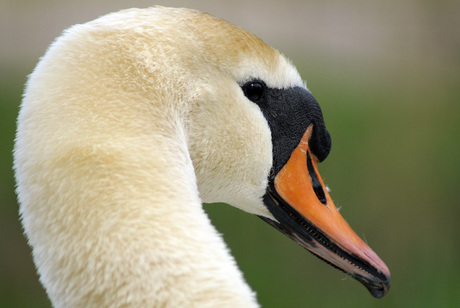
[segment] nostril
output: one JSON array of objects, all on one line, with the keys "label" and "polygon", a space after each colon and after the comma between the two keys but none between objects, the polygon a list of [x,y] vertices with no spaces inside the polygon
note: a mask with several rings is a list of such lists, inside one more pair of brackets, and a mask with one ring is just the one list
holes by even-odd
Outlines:
[{"label": "nostril", "polygon": [[326,205],[327,201],[325,193],[323,188],[320,182],[319,181],[312,163],[309,151],[307,151],[307,168],[309,173],[310,179],[311,177],[313,189],[318,199],[322,204]]}]

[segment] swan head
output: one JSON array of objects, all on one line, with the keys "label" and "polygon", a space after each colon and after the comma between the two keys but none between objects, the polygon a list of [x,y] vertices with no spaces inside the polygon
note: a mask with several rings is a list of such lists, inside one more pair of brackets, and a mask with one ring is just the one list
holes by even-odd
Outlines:
[{"label": "swan head", "polygon": [[204,203],[224,202],[256,215],[325,261],[346,272],[364,284],[374,297],[383,297],[388,291],[391,279],[387,266],[367,244],[360,239],[338,212],[318,171],[317,164],[327,157],[331,148],[331,139],[324,122],[320,106],[302,81],[296,69],[284,56],[252,34],[214,17],[208,15],[200,17],[200,22],[210,23],[199,35],[204,48],[200,53],[206,56],[210,65],[207,72],[200,74],[201,83],[190,111],[189,134],[190,151],[197,175],[199,190]]},{"label": "swan head", "polygon": [[[326,158],[331,148],[331,143],[318,102],[306,87],[295,67],[281,54],[254,35],[216,17],[192,10],[157,7],[143,10],[129,10],[107,15],[89,23],[71,28],[54,43],[31,77],[20,116],[16,152],[16,175],[20,183],[18,191],[23,197],[21,180],[28,161],[22,151],[29,137],[21,126],[29,125],[29,132],[40,131],[43,140],[52,140],[36,146],[45,147],[36,158],[45,160],[67,146],[73,147],[75,143],[93,143],[86,151],[94,154],[102,143],[118,150],[120,142],[134,152],[131,166],[138,166],[160,147],[186,153],[193,166],[196,178],[192,180],[203,203],[224,202],[256,215],[325,261],[346,272],[364,284],[375,298],[387,294],[390,283],[390,274],[386,265],[354,232],[338,212],[318,172],[317,164]],[[56,85],[38,101],[46,102],[46,109],[27,99],[35,96],[39,89],[51,84]],[[168,169],[169,162],[155,162],[153,157],[150,165]],[[69,99],[67,93],[73,93],[79,100]],[[151,139],[159,137],[160,141],[152,146]]]}]

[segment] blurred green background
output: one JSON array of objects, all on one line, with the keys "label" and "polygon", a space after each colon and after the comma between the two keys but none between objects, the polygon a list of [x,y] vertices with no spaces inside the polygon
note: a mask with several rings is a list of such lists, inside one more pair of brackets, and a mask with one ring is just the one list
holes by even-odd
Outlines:
[{"label": "blurred green background", "polygon": [[460,205],[460,155],[460,5],[458,1],[254,1],[105,1],[0,0],[0,288],[0,307],[49,307],[50,303],[38,281],[27,244],[19,223],[12,168],[12,151],[16,118],[26,77],[54,38],[66,27],[93,19],[100,15],[123,8],[149,6],[155,4],[196,8],[224,18],[256,34],[291,58],[322,107],[326,123],[333,140],[332,152],[326,161],[320,165],[320,173],[332,190],[332,197],[349,223],[386,262],[392,273],[392,288],[385,298],[376,300],[357,282],[322,262],[257,218],[226,205],[205,205],[212,219],[223,235],[250,285],[254,288],[263,307],[460,307]]}]

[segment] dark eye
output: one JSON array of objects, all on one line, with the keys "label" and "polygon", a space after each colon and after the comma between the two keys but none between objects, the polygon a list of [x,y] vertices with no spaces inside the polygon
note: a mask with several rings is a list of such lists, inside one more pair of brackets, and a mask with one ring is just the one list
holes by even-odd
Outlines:
[{"label": "dark eye", "polygon": [[248,99],[256,103],[260,102],[264,97],[265,88],[265,84],[261,81],[250,81],[243,85],[242,88],[245,95]]}]

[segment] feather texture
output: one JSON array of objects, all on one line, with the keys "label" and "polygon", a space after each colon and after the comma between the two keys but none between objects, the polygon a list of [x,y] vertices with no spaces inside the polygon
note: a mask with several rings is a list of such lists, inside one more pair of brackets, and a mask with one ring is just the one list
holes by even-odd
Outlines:
[{"label": "feather texture", "polygon": [[239,85],[251,78],[262,78],[270,87],[283,88],[303,85],[298,73],[288,60],[255,36],[211,15],[191,10],[156,7],[147,9],[132,9],[110,14],[88,23],[71,27],[52,44],[29,78],[20,112],[14,157],[21,218],[41,281],[55,307],[257,307],[255,295],[246,283],[219,234],[211,224],[202,207],[202,202],[225,202],[257,215],[273,218],[262,202],[272,161],[272,148],[269,128],[259,108],[244,97]]}]

